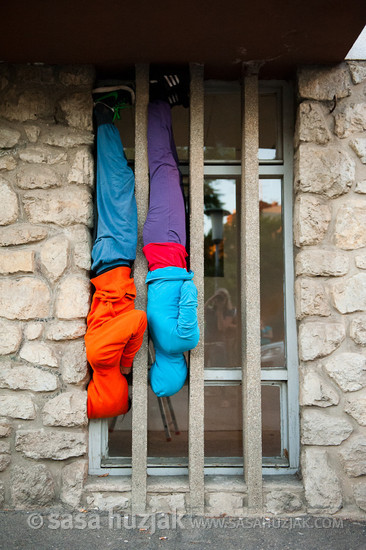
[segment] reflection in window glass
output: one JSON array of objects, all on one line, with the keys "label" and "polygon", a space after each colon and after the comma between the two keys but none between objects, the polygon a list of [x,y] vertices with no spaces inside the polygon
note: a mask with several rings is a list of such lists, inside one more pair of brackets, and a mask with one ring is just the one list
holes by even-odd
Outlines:
[{"label": "reflection in window glass", "polygon": [[261,341],[262,367],[281,367],[285,366],[284,347],[284,298],[283,291],[284,269],[282,218],[282,179],[261,179],[260,184],[260,264],[261,322]]},{"label": "reflection in window glass", "polygon": [[[241,385],[205,385],[205,457],[242,457],[242,430]],[[280,386],[275,384],[262,385],[261,389],[262,401],[262,437],[263,457],[281,456],[281,426],[280,403]]]},{"label": "reflection in window glass", "polygon": [[[149,387],[148,395],[148,457],[188,457],[188,390],[186,385],[177,394],[169,398],[158,398]],[[127,414],[108,420],[109,430],[109,456],[114,457],[132,457],[132,413],[130,410]]]},{"label": "reflection in window glass", "polygon": [[240,367],[240,313],[239,309],[240,295],[238,272],[238,232],[236,206],[238,181],[234,178],[210,179],[206,178],[204,193],[205,198],[204,241],[204,276],[205,348],[205,367]]},{"label": "reflection in window glass", "polygon": [[272,92],[274,93],[263,93],[259,95],[259,151],[258,156],[259,160],[280,160],[282,157],[282,145],[278,126],[280,123],[280,116],[278,116],[278,112],[279,94]]}]

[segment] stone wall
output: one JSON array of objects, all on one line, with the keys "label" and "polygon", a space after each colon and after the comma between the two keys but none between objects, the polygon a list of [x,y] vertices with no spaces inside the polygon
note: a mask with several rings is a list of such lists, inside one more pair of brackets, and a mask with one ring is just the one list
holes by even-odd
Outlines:
[{"label": "stone wall", "polygon": [[83,338],[89,305],[90,231],[92,224],[93,157],[91,147],[93,143],[91,93],[94,75],[90,67],[11,66],[0,64],[0,413],[0,506],[31,507],[48,506],[59,501],[76,506],[80,500],[83,481],[87,473],[87,443],[86,386],[88,375]]},{"label": "stone wall", "polygon": [[295,267],[296,273],[296,304],[299,338],[302,469],[307,506],[310,513],[335,513],[343,508],[358,513],[366,509],[366,62],[349,62],[330,68],[309,67],[301,69],[298,76],[299,101],[295,140],[296,150],[295,173],[295,220],[294,235],[297,252]]}]

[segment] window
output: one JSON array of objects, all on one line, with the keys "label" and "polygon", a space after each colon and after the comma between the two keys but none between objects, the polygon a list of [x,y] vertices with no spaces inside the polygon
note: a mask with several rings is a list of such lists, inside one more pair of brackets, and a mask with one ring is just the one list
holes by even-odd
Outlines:
[{"label": "window", "polygon": [[[200,298],[204,309],[204,436],[205,474],[238,474],[243,472],[243,419],[241,386],[242,380],[242,303],[240,283],[241,264],[238,252],[242,235],[240,224],[241,185],[241,91],[238,83],[206,82],[204,99],[204,210],[200,213],[204,229],[204,242],[201,254],[204,270],[203,294]],[[296,472],[298,461],[297,347],[293,295],[292,223],[292,88],[284,82],[264,82],[260,84],[259,103],[259,151],[260,275],[260,309],[261,369],[263,473]],[[189,389],[187,384],[178,394],[169,398],[159,399],[148,389],[147,468],[148,474],[188,474]],[[91,425],[92,473],[131,474],[132,438],[131,414],[111,420],[92,421]],[[189,111],[176,107],[173,111],[173,127],[187,198],[189,194]],[[132,111],[122,112],[121,132],[128,159],[134,161],[134,123]]]}]

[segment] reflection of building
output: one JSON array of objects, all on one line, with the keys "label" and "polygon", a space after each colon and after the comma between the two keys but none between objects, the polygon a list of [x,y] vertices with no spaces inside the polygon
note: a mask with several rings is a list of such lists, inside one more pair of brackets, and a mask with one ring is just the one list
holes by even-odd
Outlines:
[{"label": "reflection of building", "polygon": [[[86,14],[84,1],[73,0],[71,8],[52,1],[42,13],[35,2],[7,2],[2,8],[0,83],[0,158],[1,224],[0,342],[0,435],[4,435],[1,445],[0,501],[4,506],[35,507],[63,502],[76,507],[110,503],[110,482],[95,475],[114,475],[113,495],[133,506],[134,513],[150,510],[149,502],[177,503],[195,512],[231,513],[225,485],[215,480],[215,491],[205,493],[202,465],[204,449],[204,419],[203,350],[191,355],[191,409],[181,403],[178,411],[190,416],[190,449],[182,459],[170,464],[167,456],[147,458],[148,418],[141,398],[134,400],[134,446],[125,457],[109,455],[106,422],[86,423],[84,407],[88,376],[83,345],[83,334],[89,299],[90,229],[92,225],[93,143],[90,93],[96,77],[135,76],[135,62],[192,64],[192,111],[176,109],[174,116],[185,187],[191,186],[191,267],[195,270],[201,309],[204,301],[203,266],[203,161],[207,178],[232,178],[244,209],[254,196],[255,212],[259,200],[252,187],[258,169],[256,151],[260,147],[260,178],[274,178],[284,192],[282,205],[261,204],[262,217],[270,225],[283,208],[284,229],[275,242],[286,255],[287,280],[284,286],[281,266],[273,267],[279,253],[268,236],[267,265],[262,257],[262,285],[267,293],[266,316],[282,308],[286,324],[274,330],[274,344],[283,342],[287,371],[281,373],[272,360],[263,374],[263,418],[276,441],[261,464],[259,386],[260,348],[250,350],[256,357],[243,403],[238,371],[206,373],[206,425],[214,426],[218,411],[227,409],[228,395],[235,394],[238,404],[235,414],[244,406],[246,459],[245,484],[238,482],[235,491],[236,513],[246,514],[250,511],[312,513],[357,515],[365,512],[364,426],[362,369],[365,343],[364,202],[366,171],[364,152],[365,62],[342,61],[364,22],[364,2],[334,0],[331,5],[309,0],[300,12],[299,3],[260,1],[256,3],[222,2],[188,2],[172,5],[161,18],[162,2],[129,4],[127,25],[125,3],[114,3],[112,15],[91,0]],[[137,178],[136,194],[141,218],[146,210],[148,189],[145,142],[148,75],[144,66],[137,65],[137,109],[122,114],[121,132],[128,135],[128,150],[134,160]],[[235,228],[225,244],[237,256],[245,238],[257,237],[255,222],[249,229],[238,201],[235,215],[229,216],[224,229]],[[248,246],[246,265],[225,259],[225,276],[241,321],[243,295],[237,283],[246,268],[257,268]],[[187,476],[165,501],[168,484],[160,479],[152,487],[146,484],[147,464],[150,474],[166,472]],[[133,389],[146,394],[147,348],[141,351]],[[135,266],[139,296],[144,297],[144,263],[141,257]],[[243,467],[243,457],[227,456],[224,473]],[[255,284],[246,290],[248,309],[259,300]],[[259,310],[254,323],[243,317],[247,330],[259,335]],[[215,446],[207,466],[210,474],[223,473],[214,459]],[[270,486],[267,475],[280,473],[288,479]],[[291,283],[295,267],[292,244],[296,244],[296,286]],[[298,101],[295,128],[292,123],[293,101]],[[198,60],[204,64],[205,96]],[[301,468],[303,481],[291,477]],[[293,143],[297,152],[293,178]],[[241,128],[241,107],[247,113]],[[274,281],[286,294],[274,291]],[[246,179],[241,180],[241,158]],[[222,455],[224,445],[215,449]]]}]

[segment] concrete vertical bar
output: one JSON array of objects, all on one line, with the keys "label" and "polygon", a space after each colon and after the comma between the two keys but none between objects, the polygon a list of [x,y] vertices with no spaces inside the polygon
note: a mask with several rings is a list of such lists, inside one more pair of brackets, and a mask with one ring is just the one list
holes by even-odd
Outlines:
[{"label": "concrete vertical bar", "polygon": [[260,337],[260,258],[259,225],[259,172],[258,159],[259,137],[258,112],[258,75],[248,74],[243,76],[242,135],[241,219],[241,288],[242,320],[242,363],[243,431],[244,475],[248,490],[248,508],[254,511],[262,508],[262,456],[261,433],[261,360]]},{"label": "concrete vertical bar", "polygon": [[204,310],[203,306],[204,286],[203,260],[204,240],[203,214],[204,210],[204,160],[203,156],[204,136],[204,86],[203,82],[204,66],[197,64],[190,64],[191,77],[190,100],[190,233],[190,265],[195,274],[194,280],[198,290],[199,301],[198,312],[198,317],[200,329],[200,340],[198,345],[190,354],[189,409],[189,468],[190,508],[192,514],[202,514],[204,510],[204,341]]},{"label": "concrete vertical bar", "polygon": [[[134,266],[134,276],[137,292],[135,304],[137,308],[146,311],[147,295],[145,280],[147,271],[146,262],[142,252],[142,231],[148,208],[149,188],[147,148],[147,107],[149,99],[149,65],[140,63],[136,68],[136,95],[135,118],[135,190],[138,212],[138,240],[136,260]],[[135,358],[133,367],[132,420],[132,512],[136,514],[145,512],[146,508],[147,470],[147,379],[148,353],[147,334],[145,333],[143,344]]]}]

